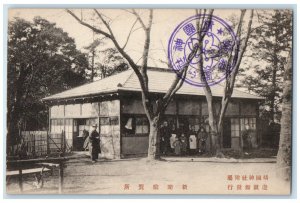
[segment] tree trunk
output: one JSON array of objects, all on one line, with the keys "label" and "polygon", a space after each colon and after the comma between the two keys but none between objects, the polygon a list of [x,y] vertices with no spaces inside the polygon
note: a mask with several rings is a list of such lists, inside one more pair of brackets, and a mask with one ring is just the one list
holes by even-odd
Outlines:
[{"label": "tree trunk", "polygon": [[160,139],[158,131],[158,126],[159,128],[158,121],[158,117],[155,117],[151,122],[150,120],[150,125],[149,140],[148,155],[148,159],[149,161],[157,159],[160,159],[160,153],[159,149],[160,149],[159,145],[160,143]]},{"label": "tree trunk", "polygon": [[24,111],[22,104],[22,101],[26,100],[26,96],[23,95],[27,90],[28,87],[24,86],[25,81],[27,76],[28,76],[28,71],[26,71],[29,65],[27,63],[26,65],[22,64],[19,66],[20,72],[18,78],[16,78],[14,82],[15,86],[12,105],[8,107],[7,119],[8,121],[7,125],[8,129],[7,136],[7,146],[11,146],[19,143],[19,139],[20,124],[22,119],[22,114],[20,113]]},{"label": "tree trunk", "polygon": [[277,55],[277,50],[274,50],[273,61],[274,59],[273,63],[272,76],[272,91],[270,100],[271,100],[270,118],[270,119],[272,119],[270,120],[274,122],[275,118],[274,120],[275,110],[275,105],[276,89],[276,79],[278,78],[276,78],[278,62],[277,56],[276,53]]},{"label": "tree trunk", "polygon": [[94,62],[95,54],[95,50],[92,50],[92,60],[91,73],[91,80],[93,83],[94,77]]},{"label": "tree trunk", "polygon": [[211,145],[211,153],[215,155],[217,157],[223,158],[224,156],[222,152],[221,151],[221,129],[218,128],[217,122],[214,105],[212,97],[211,92],[210,93],[206,93],[206,97],[208,105],[209,123],[209,125],[211,129],[210,135]]},{"label": "tree trunk", "polygon": [[280,137],[279,150],[277,156],[277,167],[276,165],[277,172],[276,170],[278,177],[279,177],[284,180],[289,181],[291,178],[291,132],[292,134],[291,128],[292,120],[291,116],[291,111],[292,83],[292,69],[291,52],[289,58],[289,59],[285,68],[285,74],[284,78],[285,82],[284,81],[283,98],[282,110],[281,127]]}]

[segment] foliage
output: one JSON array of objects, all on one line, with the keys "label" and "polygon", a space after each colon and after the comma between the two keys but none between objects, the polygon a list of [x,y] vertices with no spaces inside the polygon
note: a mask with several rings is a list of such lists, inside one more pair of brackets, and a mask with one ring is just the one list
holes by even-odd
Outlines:
[{"label": "foliage", "polygon": [[115,48],[108,48],[100,52],[104,58],[102,62],[96,64],[99,69],[99,76],[102,78],[104,78],[121,72],[128,69],[129,67],[127,63],[124,59]]},{"label": "foliage", "polygon": [[[67,33],[53,23],[39,17],[35,17],[32,23],[23,19],[17,18],[9,22],[8,35],[8,91],[7,95],[8,101],[8,142],[15,143],[19,129],[24,128],[31,129],[37,126],[28,125],[42,120],[47,121],[46,116],[47,111],[40,101],[41,98],[79,85],[85,82],[85,74],[84,70],[88,65],[85,55],[78,51],[73,38],[69,37]],[[46,126],[46,123],[38,123],[40,124]]]},{"label": "foliage", "polygon": [[250,59],[255,62],[250,63],[248,67],[245,68],[245,78],[241,81],[248,90],[266,98],[261,116],[265,119],[275,121],[280,119],[281,113],[280,107],[283,84],[284,65],[286,64],[288,51],[291,49],[292,37],[292,24],[291,26],[292,16],[290,10],[277,10],[273,11],[261,11],[258,15],[259,22],[261,25],[252,33],[250,49],[253,50],[250,54]]},{"label": "foliage", "polygon": [[85,47],[84,48],[89,52],[88,55],[90,55],[91,61],[90,59],[90,64],[86,72],[87,72],[88,77],[92,79],[93,78],[97,77],[101,78],[101,79],[121,72],[128,69],[129,68],[128,64],[125,60],[120,54],[116,48],[108,48],[100,49],[107,43],[104,41],[108,39],[106,38],[100,38],[102,39],[97,39],[92,42],[92,43]]}]

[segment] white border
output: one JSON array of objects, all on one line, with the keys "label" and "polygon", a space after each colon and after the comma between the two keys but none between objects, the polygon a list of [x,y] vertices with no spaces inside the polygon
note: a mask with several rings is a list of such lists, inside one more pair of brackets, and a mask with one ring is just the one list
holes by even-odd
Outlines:
[{"label": "white border", "polygon": [[[197,0],[143,0],[145,1],[132,0],[69,0],[2,0],[0,11],[2,17],[0,22],[0,26],[2,31],[1,34],[0,47],[3,48],[4,42],[3,33],[4,27],[3,14],[4,5],[11,4],[20,4],[24,5],[33,4],[37,4],[42,7],[44,5],[56,7],[63,4],[82,4],[82,6],[86,6],[86,4],[99,4],[106,5],[110,7],[120,7],[120,4],[130,6],[130,5],[139,7],[150,6],[150,5],[157,6],[164,4],[163,7],[167,7],[167,3],[171,7],[178,7],[182,6],[187,7],[194,7],[198,4],[208,4],[217,6],[221,4],[229,4],[228,6],[235,6],[230,4],[234,4],[245,5],[245,7],[260,7],[267,3],[269,7],[277,6],[277,8],[281,4],[297,4],[298,8],[298,2],[295,0],[279,0],[275,2],[274,0],[252,0],[240,1],[226,0],[228,1],[216,0],[203,1]],[[299,197],[299,186],[297,186],[296,199],[277,199],[275,195],[272,199],[242,199],[244,200],[236,199],[230,199],[231,196],[226,197],[229,199],[222,199],[221,202],[254,202],[252,201],[265,202],[267,201],[272,202],[297,202]],[[6,106],[4,91],[6,88],[2,81],[0,84],[1,93],[0,94],[1,101],[0,110],[5,116]],[[295,79],[294,88],[294,100],[296,94],[298,98],[299,93],[298,82],[296,82],[299,78],[299,71],[297,71],[297,75],[294,74]],[[108,201],[103,199],[93,199],[85,200],[74,197],[77,198],[70,201],[75,202],[79,202],[81,203],[87,201],[91,202]],[[60,201],[48,199],[38,200],[22,199],[21,201],[25,203],[28,202],[47,202]],[[205,200],[205,202],[217,202],[210,197],[206,197],[209,199],[203,199],[199,200],[195,199],[189,199],[189,201],[197,202]],[[2,132],[1,136],[2,140],[5,135],[6,129],[5,123],[0,122],[0,127]],[[0,156],[1,162],[1,171],[5,163],[5,155]],[[1,72],[2,78],[6,77],[5,67],[2,65]],[[296,53],[298,53],[299,38],[294,45]],[[142,200],[133,200],[127,199],[121,202],[139,202]],[[296,20],[297,22],[297,33],[299,33],[299,13]],[[12,201],[13,202],[21,200],[16,199],[4,199],[4,202]],[[3,64],[3,49],[0,49],[0,55],[2,63]],[[294,107],[294,116],[299,118],[299,111],[298,113]],[[174,202],[183,202],[182,198],[175,200],[168,200]],[[114,196],[110,202],[116,202],[118,197]],[[299,142],[294,144],[293,147],[299,149]],[[299,99],[297,98],[295,105],[299,106]],[[4,183],[2,174],[0,177],[0,182]],[[3,184],[1,184],[1,193],[3,193]],[[153,200],[145,200],[145,199],[141,201],[149,202]],[[299,173],[296,182],[297,184],[299,181]],[[293,68],[298,70],[299,66],[297,62],[297,67]],[[297,150],[297,156],[299,159],[299,150]],[[161,201],[165,202],[167,200],[155,200],[153,201]],[[294,123],[294,127],[296,128],[298,124]],[[295,54],[293,58],[298,58]],[[139,197],[130,197],[136,199]],[[218,196],[214,196],[219,200]],[[190,6],[186,4],[192,4]],[[295,133],[294,136],[298,136]],[[39,196],[35,197],[39,199]]]}]

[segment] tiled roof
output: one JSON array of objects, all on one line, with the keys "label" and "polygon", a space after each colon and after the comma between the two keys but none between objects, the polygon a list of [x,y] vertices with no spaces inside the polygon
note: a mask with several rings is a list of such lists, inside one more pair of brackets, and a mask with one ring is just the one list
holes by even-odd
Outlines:
[{"label": "tiled roof", "polygon": [[[131,91],[140,91],[140,85],[138,79],[133,70],[128,70],[123,72],[103,79],[79,86],[69,90],[56,94],[50,96],[43,99],[44,101],[62,99],[84,97],[98,95],[110,92],[115,92],[124,90]],[[174,72],[166,71],[160,71],[157,69],[149,69],[147,73],[148,73],[149,83],[149,88],[150,92],[161,93],[165,93],[171,85],[173,81],[176,76]],[[205,96],[203,88],[194,86],[185,82],[176,94],[181,95],[196,95]],[[234,89],[232,96],[234,98],[263,99],[264,98],[235,89]],[[223,85],[215,85],[211,87],[213,96],[221,97],[223,94]]]}]

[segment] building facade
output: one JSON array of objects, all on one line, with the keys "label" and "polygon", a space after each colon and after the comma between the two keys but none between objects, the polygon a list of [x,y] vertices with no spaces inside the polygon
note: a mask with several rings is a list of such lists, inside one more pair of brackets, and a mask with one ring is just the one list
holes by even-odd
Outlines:
[{"label": "building facade", "polygon": [[[132,156],[143,156],[147,154],[148,144],[149,125],[144,110],[142,103],[138,80],[133,72],[130,70],[122,73],[57,94],[43,99],[49,105],[49,128],[51,132],[59,132],[64,131],[69,149],[76,151],[82,150],[82,139],[84,130],[89,131],[92,124],[97,123],[100,133],[102,156],[111,159],[117,159]],[[199,129],[200,125],[205,125],[208,132],[209,127],[205,121],[208,116],[206,99],[204,94],[200,88],[185,84],[176,94],[166,110],[163,120],[168,122],[169,125],[175,133],[179,130],[187,131],[192,128],[195,132]],[[239,150],[241,145],[241,134],[246,125],[256,132],[256,143],[259,144],[259,133],[257,129],[258,117],[258,103],[262,98],[236,90],[234,90],[231,101],[228,106],[225,116],[224,127],[222,130],[222,148],[227,149]],[[150,91],[153,98],[160,96],[167,90],[174,78],[174,73],[165,70],[157,69],[148,70]],[[212,92],[215,100],[216,112],[220,109],[221,95],[223,90],[221,86],[212,87]]]}]

